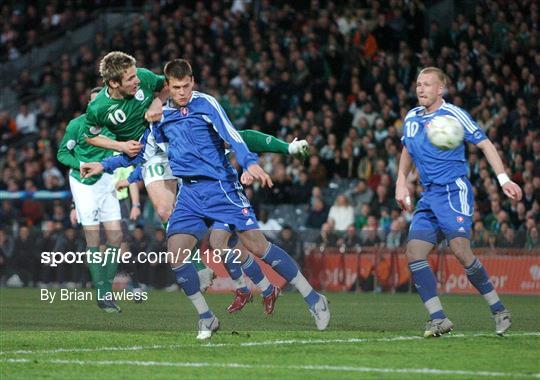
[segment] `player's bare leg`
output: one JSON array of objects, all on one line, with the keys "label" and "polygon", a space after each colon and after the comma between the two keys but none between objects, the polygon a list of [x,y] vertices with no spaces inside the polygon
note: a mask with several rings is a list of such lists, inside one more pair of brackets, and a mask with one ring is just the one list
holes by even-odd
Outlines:
[{"label": "player's bare leg", "polygon": [[412,276],[413,282],[430,316],[430,320],[427,322],[424,333],[424,337],[437,337],[449,332],[453,329],[453,323],[449,320],[444,312],[439,298],[437,292],[437,284],[435,276],[427,261],[428,254],[435,245],[431,243],[423,240],[415,239],[411,239],[407,245],[406,254]]},{"label": "player's bare leg", "polygon": [[178,284],[191,301],[199,314],[199,322],[197,339],[202,340],[210,338],[214,332],[219,329],[219,321],[212,312],[208,306],[204,297],[200,290],[200,284],[196,269],[191,262],[189,255],[197,244],[197,240],[194,236],[186,234],[176,234],[169,237],[167,242],[168,246],[168,250],[171,254],[169,259],[171,267],[175,274],[176,280]]},{"label": "player's bare leg", "polygon": [[176,197],[177,188],[178,184],[177,180],[157,180],[146,185],[147,192],[154,208],[163,223],[167,223],[169,219],[173,209]]},{"label": "player's bare leg", "polygon": [[488,304],[495,320],[496,332],[499,335],[503,335],[511,326],[511,314],[505,307],[500,300],[498,295],[491,282],[488,274],[479,259],[475,257],[471,249],[470,240],[463,237],[456,237],[450,241],[450,248],[463,266],[470,282],[484,298]]},{"label": "player's bare leg", "polygon": [[266,238],[259,229],[238,232],[241,241],[246,248],[255,255],[259,257],[273,268],[279,274],[295,287],[301,294],[308,305],[311,313],[315,319],[317,327],[320,331],[326,329],[330,320],[330,314],[328,302],[325,296],[316,292],[309,283],[300,271],[297,263],[283,250],[277,246],[268,242]]},{"label": "player's bare leg", "polygon": [[[156,180],[147,184],[146,187],[148,194],[153,206],[161,220],[164,227],[166,230],[167,223],[172,213],[176,199],[176,197],[178,182],[176,179],[172,180],[169,179],[165,180]],[[206,268],[202,262],[193,263],[198,271],[201,288],[201,291],[205,292],[207,288],[211,286],[215,276],[214,272],[210,268]]]},{"label": "player's bare leg", "polygon": [[229,242],[232,236],[230,232],[225,230],[213,229],[211,233],[209,242],[211,247],[215,250],[219,250],[224,265],[235,286],[234,297],[232,303],[228,306],[227,310],[230,314],[241,310],[248,302],[252,302],[253,298],[252,291],[248,288],[244,278],[241,266],[246,260],[248,256],[245,251],[239,250],[239,248],[235,247],[233,252],[229,246]]}]

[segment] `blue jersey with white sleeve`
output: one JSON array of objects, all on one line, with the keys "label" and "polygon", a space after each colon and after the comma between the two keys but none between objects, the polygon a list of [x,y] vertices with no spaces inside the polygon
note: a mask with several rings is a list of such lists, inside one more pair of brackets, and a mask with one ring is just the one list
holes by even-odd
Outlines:
[{"label": "blue jersey with white sleeve", "polygon": [[427,134],[427,129],[431,120],[437,116],[447,115],[453,117],[459,121],[464,130],[464,140],[476,144],[487,138],[485,134],[467,112],[459,107],[443,102],[440,108],[426,115],[424,107],[416,107],[409,111],[405,118],[402,142],[410,154],[415,165],[418,169],[422,185],[426,186],[432,184],[444,185],[454,182],[456,179],[467,175],[467,165],[465,157],[465,143],[452,150],[442,150],[430,143]]},{"label": "blue jersey with white sleeve", "polygon": [[143,181],[142,168],[142,166],[138,165],[130,174],[127,180],[129,184],[136,183],[136,182]]},{"label": "blue jersey with white sleeve", "polygon": [[194,91],[190,100],[186,106],[175,108],[170,100],[164,107],[162,121],[153,124],[153,131],[156,141],[162,141],[168,144],[168,156],[173,175],[177,177],[205,177],[220,180],[237,181],[237,173],[230,163],[227,157],[224,142],[228,142],[236,153],[237,160],[244,169],[258,162],[258,156],[250,151],[240,135],[232,125],[224,110],[214,97],[200,92]]}]

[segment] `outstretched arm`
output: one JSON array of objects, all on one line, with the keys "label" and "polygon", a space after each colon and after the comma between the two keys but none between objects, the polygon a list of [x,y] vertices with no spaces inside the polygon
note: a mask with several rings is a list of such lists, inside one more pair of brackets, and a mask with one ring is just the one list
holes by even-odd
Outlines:
[{"label": "outstretched arm", "polygon": [[135,157],[131,157],[125,154],[110,157],[104,160],[100,163],[98,162],[86,163],[81,166],[81,173],[84,178],[101,174],[103,171],[111,173],[117,168],[122,167],[136,166],[146,161],[148,157],[146,153],[149,150],[155,151],[156,147],[152,144],[154,140],[149,138],[152,132],[151,128],[148,128],[141,139],[142,148]]},{"label": "outstretched arm", "polygon": [[522,192],[521,188],[517,184],[510,180],[509,176],[507,175],[502,161],[495,147],[490,140],[486,139],[476,144],[483,152],[491,167],[497,175],[497,178],[504,192],[508,197],[512,199],[521,200],[522,196]]}]

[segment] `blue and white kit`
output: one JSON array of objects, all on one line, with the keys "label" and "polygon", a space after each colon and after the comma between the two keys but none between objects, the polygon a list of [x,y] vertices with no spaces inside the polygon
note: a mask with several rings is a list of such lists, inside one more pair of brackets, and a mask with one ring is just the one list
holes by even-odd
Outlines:
[{"label": "blue and white kit", "polygon": [[476,144],[488,138],[467,112],[456,106],[443,102],[440,109],[426,115],[424,107],[416,107],[409,111],[405,118],[404,131],[402,142],[407,149],[418,171],[424,191],[416,207],[409,231],[409,240],[417,239],[436,244],[438,233],[442,232],[448,241],[456,237],[464,237],[470,239],[470,233],[474,208],[474,193],[467,176],[468,169],[465,154],[465,143],[452,150],[442,150],[432,145],[427,136],[427,131],[430,122],[434,117],[443,115],[452,117],[458,120],[464,129],[464,140]]},{"label": "blue and white kit", "polygon": [[153,156],[162,152],[167,152],[171,169],[174,176],[183,179],[179,189],[175,207],[167,228],[167,237],[179,233],[191,234],[199,239],[203,237],[211,225],[227,225],[230,229],[242,231],[259,228],[256,217],[238,179],[238,174],[230,163],[225,150],[226,141],[236,153],[237,160],[242,167],[246,168],[258,162],[258,156],[250,152],[240,135],[232,125],[225,112],[216,99],[209,95],[194,91],[187,105],[179,108],[173,107],[170,100],[164,107],[162,120],[151,125],[145,132],[141,140],[143,147],[137,156],[133,158],[123,155],[111,157],[103,161],[104,170],[109,172],[120,166],[136,165],[147,161]]}]

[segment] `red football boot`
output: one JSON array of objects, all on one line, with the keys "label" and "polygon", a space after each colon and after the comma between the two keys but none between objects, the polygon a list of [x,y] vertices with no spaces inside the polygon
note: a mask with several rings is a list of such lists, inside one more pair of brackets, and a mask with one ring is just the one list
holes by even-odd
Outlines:
[{"label": "red football boot", "polygon": [[263,298],[264,313],[268,315],[272,314],[274,310],[275,304],[280,293],[280,289],[278,287],[274,286],[274,288],[273,292],[269,295]]},{"label": "red football boot", "polygon": [[228,306],[227,310],[229,313],[233,313],[241,310],[247,303],[252,301],[253,299],[253,295],[251,290],[247,293],[241,292],[239,288],[235,291],[235,295],[233,301],[229,307]]}]

